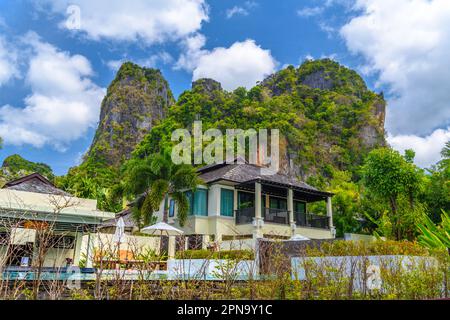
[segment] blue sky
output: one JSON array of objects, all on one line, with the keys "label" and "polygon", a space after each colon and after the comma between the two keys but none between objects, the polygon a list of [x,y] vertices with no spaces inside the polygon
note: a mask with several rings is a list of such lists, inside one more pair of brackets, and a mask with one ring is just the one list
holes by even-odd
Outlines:
[{"label": "blue sky", "polygon": [[[97,0],[23,0],[17,1],[5,0],[0,2],[0,135],[4,140],[4,146],[0,153],[0,160],[15,152],[30,160],[49,164],[58,175],[77,163],[92,141],[99,115],[100,102],[120,63],[126,60],[161,69],[176,96],[190,87],[193,79],[207,76],[221,81],[227,90],[240,86],[250,87],[267,75],[289,64],[298,65],[306,58],[329,57],[359,71],[372,89],[385,92],[389,102],[387,122],[390,143],[395,149],[415,148],[417,164],[427,167],[439,160],[439,152],[445,142],[450,139],[450,94],[448,88],[450,69],[447,53],[450,46],[450,2],[443,0],[400,0],[396,1],[378,0],[239,1],[227,0],[153,0],[115,1]],[[71,5],[76,5],[75,11],[68,9]]]}]

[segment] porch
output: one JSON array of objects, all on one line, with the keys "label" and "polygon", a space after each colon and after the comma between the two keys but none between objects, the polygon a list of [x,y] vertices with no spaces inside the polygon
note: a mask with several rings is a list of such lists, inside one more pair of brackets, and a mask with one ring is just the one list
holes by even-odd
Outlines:
[{"label": "porch", "polygon": [[[292,230],[297,227],[329,230],[333,229],[331,200],[332,194],[308,188],[302,188],[298,186],[284,184],[262,179],[258,179],[253,181],[242,183],[235,186],[237,193],[237,206],[234,214],[236,225],[241,225],[252,224],[256,227],[266,224],[272,224],[289,226]],[[326,215],[321,215],[313,214],[307,211],[307,204],[320,201],[326,201]]]}]

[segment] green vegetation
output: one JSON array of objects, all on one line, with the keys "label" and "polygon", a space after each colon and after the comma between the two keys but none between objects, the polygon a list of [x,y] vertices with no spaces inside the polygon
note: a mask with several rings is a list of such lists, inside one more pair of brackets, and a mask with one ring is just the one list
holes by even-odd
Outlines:
[{"label": "green vegetation", "polygon": [[450,215],[443,211],[440,225],[436,226],[431,219],[427,217],[424,223],[417,225],[422,234],[418,237],[420,243],[426,247],[430,249],[436,249],[440,250],[444,249],[450,250]]},{"label": "green vegetation", "polygon": [[214,259],[235,260],[254,260],[254,252],[251,250],[223,250],[219,251],[201,250],[187,250],[183,251],[179,251],[175,254],[177,259]]},{"label": "green vegetation", "polygon": [[15,154],[8,157],[4,159],[2,167],[2,174],[6,180],[11,180],[33,173],[38,173],[53,181],[55,177],[51,168],[47,165],[43,163],[37,163],[29,161],[23,158],[19,155]]},{"label": "green vegetation", "polygon": [[[184,192],[186,190],[195,190],[200,182],[196,171],[192,166],[183,164],[177,165],[173,163],[169,152],[163,152],[165,153],[152,155],[143,159],[132,159],[125,165],[124,176],[124,182],[121,188],[123,194],[133,198],[137,197],[137,204],[133,207],[135,220],[141,223],[148,224],[151,220],[154,212],[159,210],[160,205],[164,200],[163,217],[164,222],[168,222],[169,200],[169,195],[173,198],[178,209],[178,220],[180,225],[183,226],[187,217],[189,206],[188,200]],[[117,190],[119,194],[121,190]]]}]

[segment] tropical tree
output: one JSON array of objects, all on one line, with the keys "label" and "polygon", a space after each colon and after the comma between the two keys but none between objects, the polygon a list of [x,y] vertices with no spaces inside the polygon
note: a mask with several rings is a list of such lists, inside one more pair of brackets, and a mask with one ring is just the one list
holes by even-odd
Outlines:
[{"label": "tropical tree", "polygon": [[434,166],[429,171],[428,180],[425,197],[430,214],[433,221],[438,222],[440,221],[440,215],[442,210],[450,213],[450,141],[446,143],[446,144],[441,153],[442,159]]},{"label": "tropical tree", "polygon": [[406,230],[405,225],[405,221],[413,221],[414,226],[417,222],[417,218],[421,218],[423,214],[423,205],[415,206],[419,193],[423,190],[424,182],[423,172],[412,163],[413,157],[412,153],[408,152],[405,158],[398,152],[389,148],[379,148],[370,152],[362,169],[363,181],[366,188],[376,196],[387,202],[390,208],[390,213],[389,217],[392,225],[392,234],[398,241],[407,236],[411,237],[412,230]]},{"label": "tropical tree", "polygon": [[183,191],[190,190],[195,190],[197,186],[201,182],[194,167],[186,164],[173,164],[171,157],[170,152],[166,151],[159,154],[154,154],[144,158],[134,158],[128,161],[125,166],[124,177],[124,193],[137,198],[135,202],[135,217],[138,222],[150,223],[153,217],[153,213],[159,209],[161,202],[164,202],[163,213],[163,221],[168,222],[169,200],[169,194],[174,201],[178,210],[178,217],[180,225],[184,225],[189,207],[188,199]]},{"label": "tropical tree", "polygon": [[422,234],[418,238],[420,244],[430,249],[445,249],[450,250],[450,215],[444,211],[442,211],[441,219],[441,223],[439,225],[435,225],[432,220],[428,216],[425,220],[423,224],[418,224],[418,228]]}]

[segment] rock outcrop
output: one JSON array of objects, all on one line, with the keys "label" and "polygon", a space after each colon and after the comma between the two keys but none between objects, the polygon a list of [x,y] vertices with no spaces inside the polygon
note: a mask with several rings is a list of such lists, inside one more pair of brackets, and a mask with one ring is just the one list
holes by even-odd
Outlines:
[{"label": "rock outcrop", "polygon": [[108,165],[116,167],[129,157],[134,148],[153,127],[166,117],[168,107],[174,103],[174,98],[167,82],[159,70],[141,67],[132,63],[128,62],[122,65],[116,77],[109,87],[106,95],[102,103],[99,124],[92,144],[85,159],[92,158],[96,161],[104,162]]}]

